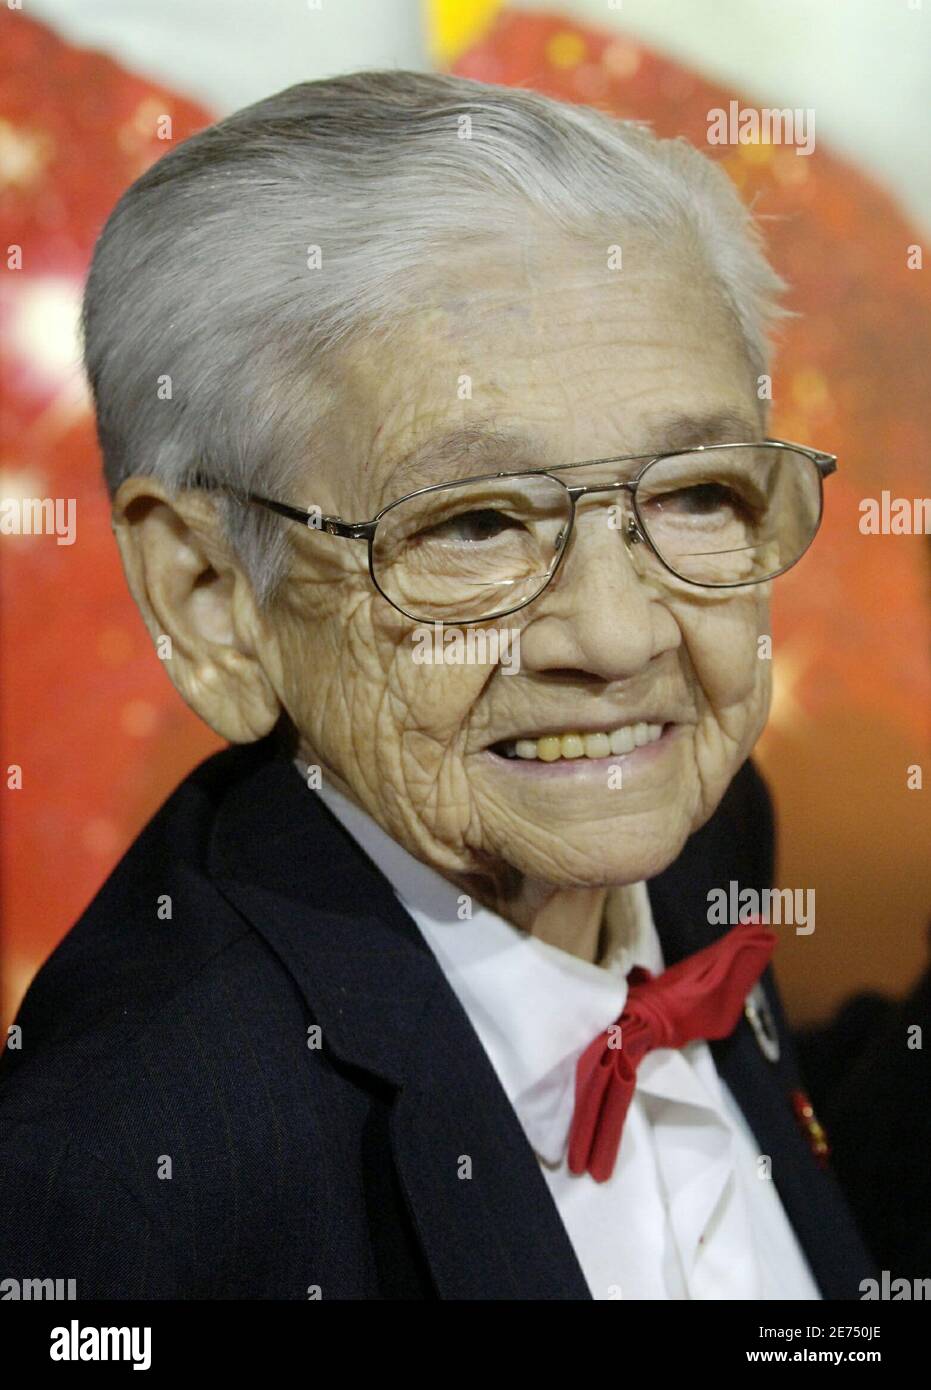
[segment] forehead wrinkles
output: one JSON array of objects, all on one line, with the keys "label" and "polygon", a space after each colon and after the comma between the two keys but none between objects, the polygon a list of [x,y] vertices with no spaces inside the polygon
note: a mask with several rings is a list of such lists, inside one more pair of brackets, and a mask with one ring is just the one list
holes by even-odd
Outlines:
[{"label": "forehead wrinkles", "polygon": [[[511,250],[458,264],[422,308],[414,308],[394,327],[389,361],[403,373],[415,371],[419,355],[425,380],[409,386],[403,375],[395,378],[398,405],[409,389],[415,393],[440,373],[453,389],[464,373],[493,387],[502,369],[533,379],[535,362],[574,353],[578,369],[585,369],[586,358],[622,345],[629,350],[653,347],[666,333],[677,332],[679,340],[704,336],[712,325],[728,331],[727,307],[711,281],[690,264],[688,255],[676,256],[669,249],[627,257],[622,271],[608,268],[607,243],[589,247],[570,242],[565,257],[560,251],[532,263]],[[463,418],[472,407],[463,401]],[[437,351],[449,352],[448,363]]]},{"label": "forehead wrinkles", "polygon": [[[435,269],[431,289],[387,330],[357,344],[346,367],[354,415],[353,491],[379,507],[414,489],[448,478],[567,461],[549,457],[545,441],[537,436],[531,449],[513,441],[511,429],[497,425],[516,403],[503,397],[499,365],[514,368],[507,378],[510,389],[534,383],[533,358],[562,353],[583,357],[611,345],[618,331],[611,290],[619,290],[629,305],[624,317],[629,348],[651,349],[661,345],[655,330],[685,309],[685,316],[700,319],[699,333],[706,333],[714,288],[687,275],[686,295],[669,297],[676,270],[685,271],[689,254],[674,256],[670,248],[637,248],[620,275],[607,269],[607,244],[565,242],[548,246],[545,256],[522,247],[466,253],[449,268]],[[471,399],[456,396],[463,376],[485,372],[486,397],[498,419]],[[496,325],[507,329],[499,346],[508,360],[500,365],[493,359]],[[645,323],[642,314],[653,300],[654,317]],[[573,329],[585,328],[584,342],[576,344]],[[538,424],[550,412],[535,410]]]},{"label": "forehead wrinkles", "polygon": [[620,285],[630,294],[650,293],[658,284],[683,277],[693,285],[708,265],[702,254],[684,237],[662,242],[617,226],[583,236],[573,237],[553,235],[464,252],[453,260],[443,278],[444,292],[435,302],[454,310],[467,310],[478,305],[507,312],[508,300],[523,304],[533,295],[551,290],[568,295]]},{"label": "forehead wrinkles", "polygon": [[392,471],[387,485],[394,498],[432,483],[502,471],[543,467],[556,461],[550,442],[532,428],[523,427],[519,429],[497,424],[489,418],[475,418],[460,425],[438,430],[409,452]]}]

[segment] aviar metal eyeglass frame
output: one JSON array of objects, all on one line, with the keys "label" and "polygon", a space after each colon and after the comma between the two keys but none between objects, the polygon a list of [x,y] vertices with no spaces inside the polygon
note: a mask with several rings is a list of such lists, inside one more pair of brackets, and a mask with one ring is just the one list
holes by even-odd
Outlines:
[{"label": "aviar metal eyeglass frame", "polygon": [[[621,481],[571,486],[554,477],[566,490],[570,505],[568,521],[558,540],[555,557],[539,590],[515,605],[480,618],[457,620],[459,625],[491,622],[521,610],[543,593],[558,572],[573,532],[578,499],[597,492],[628,492],[634,515],[629,520],[625,538],[629,544],[645,543],[666,570],[680,580],[700,588],[740,588],[774,579],[794,566],[804,555],[818,531],[823,513],[823,480],[837,470],[837,455],[789,441],[767,438],[762,440],[714,444],[657,452],[604,457],[542,468],[492,472],[434,484],[413,490],[387,504],[370,521],[350,522],[336,516],[318,515],[317,509],[302,509],[250,491],[246,494],[248,501],[313,530],[320,530],[331,536],[368,543],[368,571],[375,589],[398,611],[414,622],[426,621],[400,607],[380,586],[374,567],[374,541],[378,523],[392,510],[416,497],[502,478],[546,477],[580,468],[647,460],[633,478]],[[678,573],[650,540],[648,527],[641,516],[637,498],[637,488],[654,464],[670,458],[742,448],[760,448],[765,446],[793,451],[809,458],[817,468],[821,486],[818,515],[808,544],[793,560],[764,579],[705,585]],[[222,486],[208,478],[198,477],[192,485],[207,488]]]}]

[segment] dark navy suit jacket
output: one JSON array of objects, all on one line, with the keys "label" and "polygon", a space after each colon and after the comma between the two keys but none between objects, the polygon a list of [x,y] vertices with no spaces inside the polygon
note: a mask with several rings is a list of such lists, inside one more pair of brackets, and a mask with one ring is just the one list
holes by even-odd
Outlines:
[{"label": "dark navy suit jacket", "polygon": [[[269,739],[209,758],[171,796],[37,975],[21,1007],[22,1048],[4,1051],[0,1065],[0,1278],[76,1278],[78,1298],[284,1299],[337,1298],[588,1299],[586,1282],[533,1152],[473,1028],[424,940],[383,877]],[[819,1168],[794,1116],[789,1094],[800,1085],[791,1043],[769,974],[764,979],[782,1038],[779,1062],[765,1059],[746,1020],[711,1051],[771,1166],[778,1192],[825,1298],[853,1298],[874,1270],[833,1175]],[[648,890],[668,965],[708,942],[707,891],[737,878],[742,887],[771,885],[771,813],[765,788],[749,762],[736,777],[716,814]],[[471,1156],[471,1180],[459,1178],[461,1155]]]}]

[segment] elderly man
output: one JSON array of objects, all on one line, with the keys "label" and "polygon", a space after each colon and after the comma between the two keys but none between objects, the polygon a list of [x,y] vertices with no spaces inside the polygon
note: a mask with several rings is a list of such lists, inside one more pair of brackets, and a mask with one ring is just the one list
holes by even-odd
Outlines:
[{"label": "elderly man", "polygon": [[3,1266],[77,1278],[79,1297],[256,1298],[804,1299],[854,1297],[872,1268],[828,1167],[823,1136],[802,1092],[768,965],[777,935],[752,910],[722,922],[708,904],[735,883],[757,897],[771,885],[771,821],[766,793],[748,758],[768,715],[770,582],[800,559],[816,533],[832,455],[768,437],[760,383],[780,285],[727,178],[687,145],[536,94],[397,71],[300,85],[236,114],[172,150],[125,193],[100,236],[86,292],[84,334],[117,539],[132,594],[178,693],[231,747],[196,770],[161,809],[33,983],[21,1010],[22,1048],[7,1053],[2,1078]]}]

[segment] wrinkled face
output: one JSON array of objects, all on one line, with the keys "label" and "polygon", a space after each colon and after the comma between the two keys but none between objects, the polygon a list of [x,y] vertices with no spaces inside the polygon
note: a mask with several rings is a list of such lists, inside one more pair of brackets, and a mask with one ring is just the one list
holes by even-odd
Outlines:
[{"label": "wrinkled face", "polygon": [[[273,618],[286,681],[285,704],[301,735],[303,756],[337,779],[401,844],[442,871],[513,881],[514,873],[562,887],[627,883],[655,875],[674,860],[688,835],[708,818],[763,728],[769,697],[769,662],[758,658],[758,636],[768,631],[768,585],[716,592],[688,586],[663,570],[644,544],[631,544],[616,511],[623,492],[582,498],[567,552],[550,586],[528,606],[495,625],[511,634],[503,665],[473,646],[477,661],[425,661],[424,629],[392,608],[369,582],[364,544],[294,527],[295,566]],[[625,240],[622,270],[608,269],[607,246],[551,238],[523,249],[474,251],[438,279],[436,297],[406,319],[392,340],[352,352],[346,363],[345,407],[324,458],[310,464],[300,504],[351,520],[367,519],[406,491],[456,477],[763,436],[755,385],[735,327],[706,271],[682,249]],[[464,427],[475,430],[459,454],[435,447],[438,439]],[[568,482],[592,482],[606,475],[604,467],[563,476]],[[642,464],[617,465],[614,478],[631,477]],[[490,424],[511,443],[482,442]]]}]

